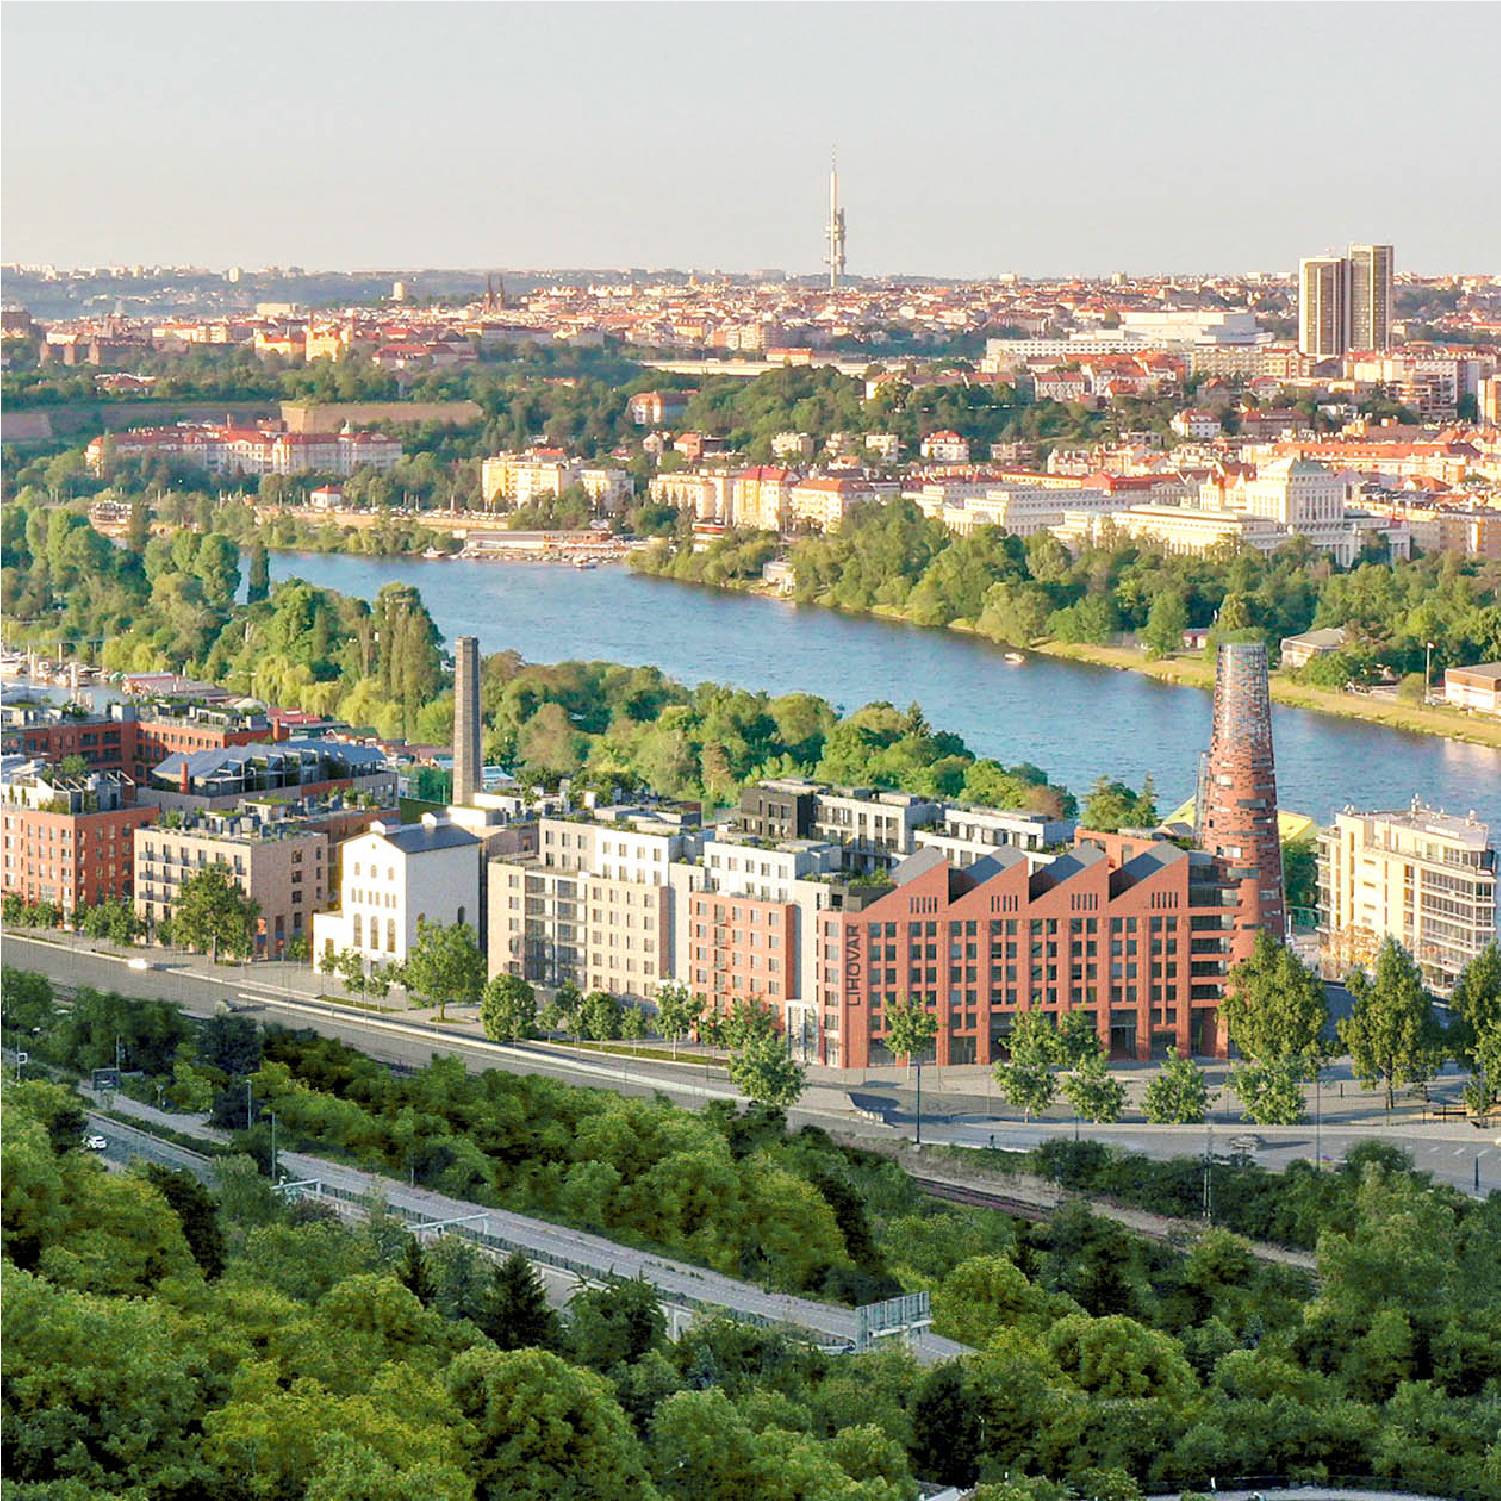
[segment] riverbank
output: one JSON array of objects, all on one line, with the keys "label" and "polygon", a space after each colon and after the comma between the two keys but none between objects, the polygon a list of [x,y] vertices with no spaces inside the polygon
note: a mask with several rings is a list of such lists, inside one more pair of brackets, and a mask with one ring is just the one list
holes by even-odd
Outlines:
[{"label": "riverbank", "polygon": [[[1301,685],[1280,669],[1269,674],[1271,701],[1289,707],[1494,749],[1501,749],[1501,721],[1442,707],[1413,705]],[[1213,692],[1215,668],[1200,655],[1186,653],[1155,659],[1139,648],[1045,641],[1027,647],[1032,654],[1138,673],[1159,681]],[[772,599],[791,599],[787,593],[758,579],[712,583],[676,579],[671,573],[639,569],[644,576],[692,587]],[[807,602],[842,616],[868,616],[894,623],[915,625],[898,606],[877,605],[869,611],[848,610],[816,600]],[[983,640],[1000,651],[1005,647],[979,632],[971,620],[959,619],[944,627],[929,627]]]},{"label": "riverbank", "polygon": [[[1282,671],[1273,671],[1268,679],[1271,701],[1282,705],[1366,722],[1411,733],[1433,735],[1492,748],[1501,748],[1501,720],[1493,721],[1452,709],[1405,704],[1298,684]],[[1077,643],[1047,642],[1029,648],[1036,654],[1141,673],[1161,681],[1213,691],[1214,667],[1197,654],[1153,659],[1140,649]]]}]

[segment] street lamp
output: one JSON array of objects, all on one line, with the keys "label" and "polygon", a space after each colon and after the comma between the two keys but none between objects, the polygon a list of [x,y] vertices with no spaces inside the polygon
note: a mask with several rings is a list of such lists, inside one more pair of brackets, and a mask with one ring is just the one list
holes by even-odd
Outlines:
[{"label": "street lamp", "polygon": [[915,1059],[916,1071],[916,1124],[915,1145],[921,1147],[921,1122],[922,1118],[921,1105],[921,1073],[922,1061],[920,1057]]},{"label": "street lamp", "polygon": [[1428,702],[1430,690],[1431,664],[1431,655],[1435,644],[1431,641],[1427,641],[1425,645],[1425,687],[1424,702],[1426,707]]}]

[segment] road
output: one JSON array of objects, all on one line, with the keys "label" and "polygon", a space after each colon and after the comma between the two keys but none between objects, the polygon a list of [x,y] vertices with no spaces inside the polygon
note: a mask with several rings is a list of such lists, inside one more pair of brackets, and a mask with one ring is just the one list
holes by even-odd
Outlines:
[{"label": "road", "polygon": [[[283,965],[209,971],[205,962],[168,957],[152,970],[130,970],[120,957],[7,934],[6,963],[42,972],[61,985],[85,985],[178,1002],[192,1015],[209,1015],[226,1004],[250,1011],[259,1018],[337,1038],[381,1061],[411,1067],[424,1066],[435,1053],[457,1055],[469,1068],[538,1074],[640,1097],[660,1092],[681,1106],[700,1106],[709,1099],[742,1099],[721,1069],[597,1054],[570,1055],[557,1048],[500,1045],[478,1036],[472,1023],[443,1025],[412,1013],[371,1014],[312,995],[292,996],[272,988],[260,975],[289,968]],[[1050,1139],[1080,1134],[1158,1159],[1228,1152],[1230,1140],[1251,1130],[1263,1143],[1255,1159],[1274,1171],[1298,1159],[1338,1162],[1356,1142],[1381,1139],[1410,1152],[1418,1169],[1473,1195],[1501,1190],[1501,1133],[1478,1131],[1464,1122],[1406,1120],[1389,1126],[1367,1109],[1359,1114],[1331,1090],[1325,1090],[1329,1107],[1323,1127],[1245,1127],[1221,1107],[1208,1129],[1128,1123],[1113,1126],[1001,1119],[994,1099],[950,1087],[937,1094],[926,1089],[922,1133],[924,1143],[1028,1149]],[[857,1112],[845,1089],[821,1083],[809,1089],[789,1118],[795,1124],[861,1130],[876,1144],[916,1135],[916,1090],[902,1081],[851,1086],[868,1111]]]},{"label": "road", "polygon": [[[681,1309],[719,1309],[759,1324],[793,1326],[830,1345],[854,1344],[858,1332],[855,1310],[782,1294],[678,1260],[637,1249],[519,1213],[491,1208],[299,1152],[279,1153],[278,1166],[281,1177],[306,1184],[305,1196],[330,1202],[345,1211],[374,1197],[408,1220],[424,1239],[445,1232],[438,1227],[457,1221],[448,1233],[458,1233],[495,1253],[518,1250],[550,1274],[567,1273],[574,1279],[643,1278],[656,1289],[663,1302]],[[148,1134],[150,1125],[161,1123],[211,1141],[223,1139],[223,1133],[120,1097],[113,1108],[142,1120],[143,1130],[94,1114],[90,1124],[111,1143],[104,1155],[116,1163],[137,1155],[206,1175],[210,1159]],[[915,1355],[927,1365],[965,1353],[967,1347],[925,1331],[912,1343]]]}]

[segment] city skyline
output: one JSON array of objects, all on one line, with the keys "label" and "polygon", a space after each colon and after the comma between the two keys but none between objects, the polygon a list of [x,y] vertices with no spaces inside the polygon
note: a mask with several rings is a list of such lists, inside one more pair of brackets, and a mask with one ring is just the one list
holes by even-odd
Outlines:
[{"label": "city skyline", "polygon": [[[1314,7],[1300,11],[1300,45],[1348,60],[1318,96],[1217,131],[1143,104],[1179,90],[1187,101],[1233,54],[1245,79],[1276,91],[1291,65],[1284,39],[1247,7],[1077,7],[1065,49],[1040,7],[798,7],[793,54],[833,59],[832,87],[809,88],[806,67],[788,71],[786,7],[365,6],[356,30],[345,6],[300,7],[295,65],[256,65],[247,90],[221,87],[273,11],[261,5],[61,7],[13,3],[5,18],[4,260],[31,263],[462,267],[669,267],[818,275],[826,241],[828,143],[840,142],[840,199],[850,215],[849,277],[1158,274],[1253,270],[1286,274],[1318,246],[1400,242],[1404,271],[1486,273],[1501,250],[1501,208],[1462,149],[1436,163],[1414,142],[1379,131],[1381,101],[1398,88],[1413,47],[1482,51],[1501,23],[1483,7]],[[711,90],[703,81],[733,62],[743,78],[778,84],[775,110]],[[1452,103],[1454,140],[1485,140],[1484,101],[1463,93]],[[1403,183],[1401,217],[1391,211],[1392,182]],[[1226,219],[1226,191],[1244,210]]]}]

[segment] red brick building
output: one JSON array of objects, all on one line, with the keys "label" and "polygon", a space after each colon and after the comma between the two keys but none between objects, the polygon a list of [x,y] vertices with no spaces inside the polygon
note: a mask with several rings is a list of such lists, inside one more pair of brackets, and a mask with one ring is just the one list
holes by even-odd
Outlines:
[{"label": "red brick building", "polygon": [[8,707],[3,736],[3,751],[54,764],[76,754],[93,770],[120,771],[143,784],[155,766],[171,754],[220,749],[285,738],[287,731],[258,714],[248,715],[233,710],[191,707],[173,713],[159,707],[139,711],[134,705],[115,705],[108,714],[82,716],[54,706],[13,705]]},{"label": "red brick building", "polygon": [[38,771],[25,771],[12,777],[0,793],[0,891],[17,893],[27,902],[51,901],[69,910],[132,895],[134,830],[156,820],[156,807],[127,805],[128,780],[117,773],[97,773],[81,778],[66,778]]},{"label": "red brick building", "polygon": [[934,850],[924,850],[896,867],[891,888],[877,889],[859,910],[826,910],[818,914],[818,990],[823,1058],[826,1064],[856,1068],[891,1060],[883,1039],[891,1006],[908,997],[921,1001],[938,1015],[937,1062],[989,1064],[1006,1055],[1006,1037],[1019,1011],[1038,1008],[1058,1016],[1079,1010],[1091,1015],[1101,1041],[1115,1057],[1160,1058],[1167,1047],[1224,1057],[1227,1049],[1216,1015],[1230,965],[1248,951],[1255,931],[1240,908],[1240,887],[1226,879],[1222,862],[1156,838],[1080,833],[1074,850],[1033,872],[1023,851],[1004,849],[960,871]]},{"label": "red brick building", "polygon": [[1229,876],[1241,885],[1240,902],[1251,920],[1280,941],[1285,937],[1285,900],[1265,645],[1259,642],[1230,642],[1218,647],[1211,748],[1201,777],[1196,813],[1198,844],[1224,860]]},{"label": "red brick building", "polygon": [[798,915],[797,904],[714,892],[693,892],[689,898],[688,988],[711,999],[715,1010],[726,1014],[741,999],[769,1005],[780,1015],[788,998],[796,992],[794,948]]}]

